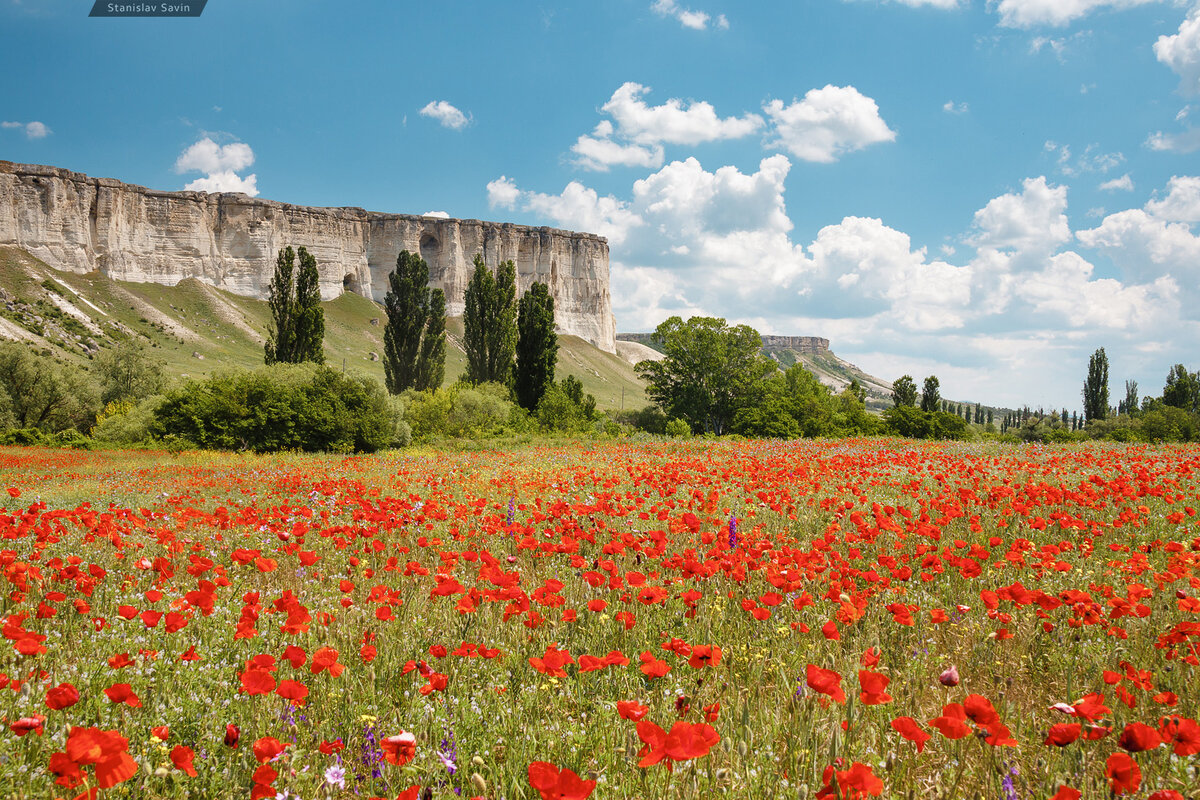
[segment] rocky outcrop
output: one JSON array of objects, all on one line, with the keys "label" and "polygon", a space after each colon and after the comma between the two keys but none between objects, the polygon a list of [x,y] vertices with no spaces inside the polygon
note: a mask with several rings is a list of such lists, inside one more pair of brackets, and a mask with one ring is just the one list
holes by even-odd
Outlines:
[{"label": "rocky outcrop", "polygon": [[768,350],[777,349],[787,349],[803,354],[816,355],[828,351],[830,347],[830,341],[824,338],[805,336],[762,335],[763,348]]},{"label": "rocky outcrop", "polygon": [[609,286],[609,252],[606,240],[596,235],[503,223],[369,212],[358,208],[320,208],[299,206],[235,194],[158,191],[57,168],[0,161],[0,243],[20,247],[58,270],[83,273],[97,270],[117,280],[174,285],[188,276],[241,295],[266,298],[277,251],[287,245],[305,245],[318,259],[323,299],[332,299],[348,289],[381,302],[387,291],[387,278],[401,249],[420,253],[430,265],[431,285],[446,291],[448,315],[460,315],[474,255],[481,252],[490,268],[507,259],[516,262],[520,292],[537,280],[548,284],[554,297],[558,332],[578,336],[609,352],[615,352],[615,329]]}]

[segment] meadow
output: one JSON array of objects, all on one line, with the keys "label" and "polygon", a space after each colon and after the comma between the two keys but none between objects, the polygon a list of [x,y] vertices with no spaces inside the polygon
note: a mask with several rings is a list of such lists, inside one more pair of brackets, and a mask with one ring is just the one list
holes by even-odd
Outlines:
[{"label": "meadow", "polygon": [[1199,798],[1200,628],[1200,449],[1168,446],[939,444],[882,439],[829,441],[579,442],[484,451],[411,450],[366,457],[0,449],[0,618],[0,796],[19,798],[585,798],[1151,798]]}]

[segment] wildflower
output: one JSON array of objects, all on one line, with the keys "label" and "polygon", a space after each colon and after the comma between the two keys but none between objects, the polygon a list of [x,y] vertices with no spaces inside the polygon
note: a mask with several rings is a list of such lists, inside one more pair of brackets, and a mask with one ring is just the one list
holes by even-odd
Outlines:
[{"label": "wildflower", "polygon": [[345,769],[339,764],[334,764],[325,770],[324,775],[325,783],[330,786],[335,786],[340,789],[345,789]]}]

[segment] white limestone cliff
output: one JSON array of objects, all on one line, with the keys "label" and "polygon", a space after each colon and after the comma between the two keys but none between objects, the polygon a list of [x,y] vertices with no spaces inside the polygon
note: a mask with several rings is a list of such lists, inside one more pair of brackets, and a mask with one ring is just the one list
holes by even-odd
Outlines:
[{"label": "white limestone cliff", "polygon": [[333,299],[347,289],[382,302],[387,290],[387,278],[401,249],[420,253],[430,266],[431,285],[446,291],[448,315],[460,315],[474,255],[481,252],[490,268],[507,259],[517,264],[519,293],[536,281],[547,283],[554,298],[558,332],[579,336],[610,353],[616,352],[615,329],[609,285],[609,253],[606,239],[590,234],[502,223],[368,212],[358,208],[321,208],[298,206],[236,194],[158,191],[53,167],[0,162],[0,245],[18,246],[58,270],[82,273],[97,270],[116,280],[173,284],[189,276],[237,294],[265,299],[279,248],[305,245],[318,261],[323,299]]}]

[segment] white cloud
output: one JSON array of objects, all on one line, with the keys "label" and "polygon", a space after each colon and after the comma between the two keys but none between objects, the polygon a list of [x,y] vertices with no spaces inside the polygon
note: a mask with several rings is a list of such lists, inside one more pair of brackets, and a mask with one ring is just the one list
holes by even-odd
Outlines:
[{"label": "white cloud", "polygon": [[862,149],[872,144],[893,141],[896,135],[885,123],[874,100],[862,94],[853,86],[839,87],[828,85],[823,88],[810,90],[803,99],[785,105],[781,100],[772,100],[763,107],[774,126],[768,146],[779,147],[804,160],[825,163],[836,161],[842,154]]},{"label": "white cloud", "polygon": [[1070,228],[1065,212],[1067,205],[1067,188],[1063,186],[1049,186],[1045,177],[1025,179],[1021,194],[1010,193],[994,198],[974,215],[974,225],[978,231],[969,239],[970,243],[981,249],[1003,250],[1019,253],[1048,253],[1070,239]]},{"label": "white cloud", "polygon": [[1191,153],[1200,148],[1200,128],[1188,128],[1178,134],[1168,134],[1160,131],[1149,136],[1145,145],[1153,150],[1181,153]]},{"label": "white cloud", "polygon": [[1000,15],[1000,24],[1006,27],[1029,28],[1039,26],[1063,26],[1092,12],[1101,9],[1123,9],[1160,1],[1158,0],[1001,0],[997,3],[993,0],[989,3]]},{"label": "white cloud", "polygon": [[1099,189],[1105,191],[1133,191],[1135,186],[1128,172],[1121,176],[1104,182],[1099,185]]},{"label": "white cloud", "polygon": [[421,216],[435,218],[446,219],[450,218],[450,214],[445,211],[427,211]]},{"label": "white cloud", "polygon": [[1073,158],[1070,145],[1059,145],[1053,141],[1047,141],[1044,145],[1044,152],[1056,154],[1056,162],[1059,169],[1064,175],[1075,176],[1081,173],[1105,173],[1118,166],[1126,160],[1124,154],[1120,152],[1106,153],[1101,151],[1100,146],[1094,143],[1086,146],[1082,154]]},{"label": "white cloud", "polygon": [[703,101],[686,102],[673,98],[658,106],[648,106],[642,98],[651,88],[628,81],[617,89],[601,110],[610,115],[616,123],[616,134],[625,139],[642,144],[664,143],[693,145],[710,141],[740,138],[758,131],[763,123],[762,118],[754,114],[737,117],[720,118],[711,104]]},{"label": "white cloud", "polygon": [[1157,59],[1178,74],[1181,79],[1179,89],[1183,95],[1200,95],[1200,3],[1191,10],[1188,16],[1181,24],[1176,34],[1160,36],[1153,47]]},{"label": "white cloud", "polygon": [[1167,187],[1167,196],[1161,200],[1153,200],[1147,203],[1146,211],[1158,218],[1169,221],[1192,223],[1200,222],[1200,177],[1192,176],[1173,176],[1169,181]]},{"label": "white cloud", "polygon": [[673,98],[660,105],[650,107],[643,98],[651,88],[632,82],[627,82],[617,89],[601,109],[613,119],[601,121],[590,135],[581,135],[571,149],[576,155],[575,163],[587,169],[605,171],[612,166],[636,166],[657,168],[663,164],[663,144],[695,145],[706,142],[740,138],[758,131],[763,125],[762,117],[749,113],[741,117],[719,117],[711,104],[703,101],[685,101]]},{"label": "white cloud", "polygon": [[1179,275],[1189,274],[1194,278],[1200,269],[1200,239],[1191,233],[1188,225],[1155,217],[1140,209],[1131,209],[1108,215],[1097,228],[1078,231],[1076,235],[1083,246],[1106,250],[1114,262],[1137,275],[1158,275],[1165,269]]},{"label": "white cloud", "polygon": [[903,5],[916,8],[923,7],[928,7],[945,10],[950,10],[959,8],[962,4],[961,0],[894,0]]},{"label": "white cloud", "polygon": [[257,195],[256,175],[252,174],[243,179],[231,171],[219,171],[203,178],[199,178],[190,182],[184,186],[184,190],[214,193],[230,192],[247,194],[252,197]]},{"label": "white cloud", "polygon": [[1076,253],[1068,251],[1051,257],[1044,269],[1023,275],[1016,287],[1017,296],[1029,304],[1034,312],[1051,314],[1074,328],[1086,327],[1124,329],[1136,328],[1144,320],[1158,316],[1176,317],[1178,313],[1177,285],[1171,277],[1161,277],[1149,285],[1126,286],[1116,279],[1091,279],[1095,267]]},{"label": "white cloud", "polygon": [[255,174],[243,178],[236,174],[252,166],[255,158],[250,146],[241,142],[233,142],[221,146],[207,136],[183,151],[174,165],[176,173],[193,172],[205,172],[205,177],[196,179],[185,185],[184,190],[215,193],[226,192],[240,192],[252,196],[258,195]]},{"label": "white cloud", "polygon": [[209,137],[205,137],[187,148],[178,158],[175,164],[175,171],[179,173],[197,171],[207,173],[228,172],[240,172],[254,163],[254,154],[249,145],[237,141],[226,145],[219,145]]},{"label": "white cloud", "polygon": [[444,100],[430,102],[418,111],[421,115],[435,120],[444,127],[455,130],[459,130],[467,126],[471,121],[471,116]]},{"label": "white cloud", "polygon": [[488,183],[486,187],[488,198],[489,207],[499,208],[513,209],[520,195],[520,191],[513,180],[503,175]]},{"label": "white cloud", "polygon": [[946,113],[957,115],[961,115],[969,112],[969,106],[967,102],[956,103],[952,100],[946,102],[941,109]]},{"label": "white cloud", "polygon": [[655,0],[651,5],[651,9],[657,14],[664,17],[677,19],[683,27],[695,30],[705,30],[711,21],[714,27],[722,30],[729,29],[728,21],[724,14],[719,14],[715,19],[707,12],[683,8],[674,0]]},{"label": "white cloud", "polygon": [[34,121],[25,123],[14,121],[5,121],[0,123],[0,128],[9,129],[22,129],[28,139],[39,139],[44,138],[53,132],[41,121]]}]

